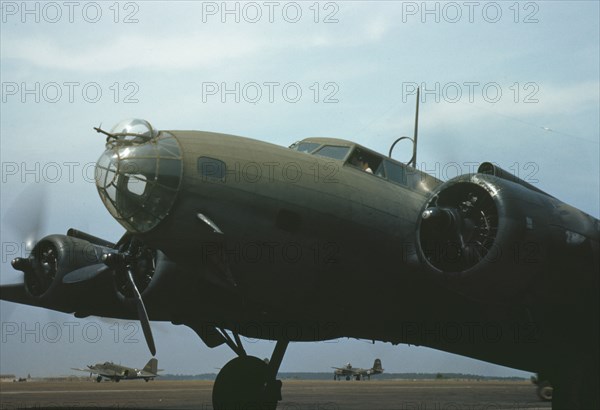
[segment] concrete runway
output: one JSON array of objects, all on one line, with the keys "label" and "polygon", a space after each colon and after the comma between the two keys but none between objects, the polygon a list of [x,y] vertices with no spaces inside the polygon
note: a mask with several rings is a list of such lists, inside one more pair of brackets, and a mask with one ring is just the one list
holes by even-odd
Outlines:
[{"label": "concrete runway", "polygon": [[[430,410],[452,410],[551,409],[550,403],[538,401],[534,387],[530,382],[464,381],[318,381],[283,380],[283,401],[279,402],[278,410]],[[0,382],[0,409],[50,408],[87,409],[191,409],[212,410],[211,397],[213,381],[149,381],[133,380],[119,382],[71,381],[59,382],[33,381],[21,383]]]}]

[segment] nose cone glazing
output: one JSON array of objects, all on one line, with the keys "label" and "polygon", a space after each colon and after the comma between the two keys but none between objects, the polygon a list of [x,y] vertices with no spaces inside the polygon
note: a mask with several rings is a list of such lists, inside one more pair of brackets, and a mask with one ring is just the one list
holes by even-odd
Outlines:
[{"label": "nose cone glazing", "polygon": [[157,226],[168,214],[174,203],[182,180],[183,166],[180,146],[176,138],[167,132],[157,132],[144,120],[129,120],[118,124],[113,130],[107,140],[106,149],[97,162],[95,176],[98,191],[104,204],[114,218],[129,231],[135,233],[145,233]]}]

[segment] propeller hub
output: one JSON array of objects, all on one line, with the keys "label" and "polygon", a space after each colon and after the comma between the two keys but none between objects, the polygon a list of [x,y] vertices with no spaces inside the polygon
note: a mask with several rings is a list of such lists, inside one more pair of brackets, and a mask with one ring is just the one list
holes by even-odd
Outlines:
[{"label": "propeller hub", "polygon": [[29,258],[23,258],[19,257],[14,259],[11,262],[12,267],[17,270],[24,272],[31,269],[33,267]]},{"label": "propeller hub", "polygon": [[104,253],[101,257],[102,262],[106,265],[111,268],[116,269],[124,267],[126,260],[124,255],[117,253]]}]

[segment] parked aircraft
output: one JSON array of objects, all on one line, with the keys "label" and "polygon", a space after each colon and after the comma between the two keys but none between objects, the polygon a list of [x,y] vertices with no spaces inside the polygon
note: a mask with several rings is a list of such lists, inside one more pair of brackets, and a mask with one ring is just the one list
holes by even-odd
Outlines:
[{"label": "parked aircraft", "polygon": [[157,368],[158,362],[156,358],[151,358],[143,369],[132,368],[110,362],[98,363],[94,365],[88,365],[86,369],[71,368],[74,370],[88,372],[90,372],[90,378],[92,374],[97,374],[96,382],[101,382],[103,378],[109,379],[118,382],[122,379],[143,379],[147,382],[158,376],[159,369]]},{"label": "parked aircraft", "polygon": [[369,369],[355,368],[348,362],[343,368],[333,367],[334,371],[334,380],[340,380],[345,377],[346,380],[350,380],[352,378],[359,380],[364,379],[365,375],[369,380],[371,375],[379,374],[383,373],[383,369],[381,365],[381,359],[375,359],[373,367]]},{"label": "parked aircraft", "polygon": [[[242,408],[258,401],[273,410],[281,398],[281,383],[276,377],[289,342],[318,341],[346,337],[420,345],[545,375],[554,387],[553,408],[599,408],[598,347],[600,221],[490,163],[483,163],[476,172],[444,181],[348,140],[310,137],[287,148],[247,138],[202,131],[159,131],[143,120],[120,122],[112,131],[96,130],[106,135],[106,149],[96,164],[96,183],[100,197],[110,213],[127,231],[116,243],[74,230],[40,239],[30,256],[14,259],[11,266],[25,273],[23,283],[1,286],[0,299],[70,313],[78,317],[96,316],[125,319],[139,318],[151,352],[156,353],[149,320],[166,321],[192,328],[209,348],[226,344],[238,355],[221,369],[213,387],[213,404],[216,409]],[[240,336],[277,341],[269,363],[245,353]],[[377,295],[377,303],[362,303],[355,295]],[[352,164],[368,164],[371,174]]]}]

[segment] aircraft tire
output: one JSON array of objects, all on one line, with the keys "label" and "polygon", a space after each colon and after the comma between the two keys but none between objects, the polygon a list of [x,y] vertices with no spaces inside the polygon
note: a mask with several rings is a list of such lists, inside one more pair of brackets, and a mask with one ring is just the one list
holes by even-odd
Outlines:
[{"label": "aircraft tire", "polygon": [[240,356],[227,363],[218,374],[213,387],[212,397],[213,407],[216,410],[247,409],[254,410],[275,410],[277,406],[277,401],[281,399],[280,391],[282,382],[275,380],[269,381],[268,365],[261,359],[251,356]]},{"label": "aircraft tire", "polygon": [[538,384],[537,389],[537,394],[540,399],[544,401],[552,401],[553,389],[552,387],[548,381],[542,381]]}]

